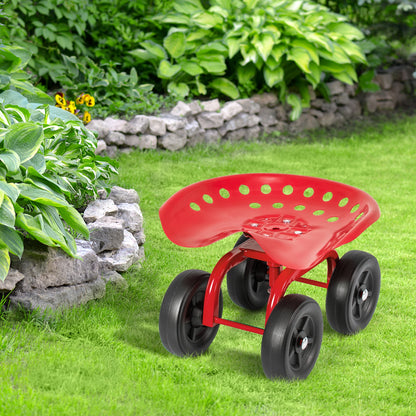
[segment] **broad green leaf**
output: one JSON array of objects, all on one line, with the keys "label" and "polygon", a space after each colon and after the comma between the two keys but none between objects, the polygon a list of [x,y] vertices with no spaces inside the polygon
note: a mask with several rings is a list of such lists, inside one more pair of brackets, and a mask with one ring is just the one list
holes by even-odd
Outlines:
[{"label": "broad green leaf", "polygon": [[16,219],[16,226],[24,230],[33,237],[40,242],[51,247],[56,247],[57,245],[49,236],[45,230],[45,226],[44,221],[41,215],[32,216],[28,214],[22,212],[17,214]]},{"label": "broad green leaf", "polygon": [[199,0],[178,0],[173,3],[173,7],[177,12],[185,14],[191,14],[195,13],[199,11],[203,8]]},{"label": "broad green leaf", "polygon": [[266,62],[273,48],[274,44],[274,40],[272,36],[272,35],[266,33],[266,34],[261,35],[260,39],[256,42],[255,41],[254,45],[257,49],[258,52],[265,62]]},{"label": "broad green leaf", "polygon": [[0,149],[0,161],[3,162],[7,169],[10,173],[13,173],[18,171],[21,163],[19,155],[15,151],[3,149]]},{"label": "broad green leaf", "polygon": [[281,58],[287,51],[287,46],[283,44],[277,44],[276,46],[275,44],[271,52],[271,56],[275,59],[276,62],[279,62]]},{"label": "broad green leaf", "polygon": [[229,37],[226,39],[227,47],[228,45],[229,55],[228,53],[229,58],[233,58],[240,50],[241,42],[242,44],[242,40],[241,38]]},{"label": "broad green leaf", "polygon": [[195,14],[192,19],[192,21],[201,27],[206,29],[210,29],[214,27],[223,23],[223,17],[217,14],[215,14],[207,12],[202,12]]},{"label": "broad green leaf", "polygon": [[299,68],[304,72],[306,73],[310,73],[309,64],[311,60],[310,56],[307,51],[302,48],[298,47],[294,47],[296,48],[292,48],[288,54],[288,60],[290,60],[294,61]]},{"label": "broad green leaf", "polygon": [[334,32],[340,33],[348,39],[353,40],[360,40],[364,38],[364,36],[362,32],[357,28],[347,23],[343,22],[335,22],[337,23],[332,23],[328,25],[328,29]]},{"label": "broad green leaf", "polygon": [[128,53],[137,58],[141,61],[149,61],[157,59],[157,58],[158,57],[144,49],[143,49],[140,48],[129,51]]},{"label": "broad green leaf", "polygon": [[160,59],[165,59],[167,58],[166,53],[163,47],[155,42],[150,40],[146,40],[146,41],[140,43],[141,46],[154,56]]},{"label": "broad green leaf", "polygon": [[173,65],[169,62],[166,60],[162,60],[159,65],[158,72],[158,76],[163,79],[170,79],[178,73],[181,69],[182,68],[178,65]]},{"label": "broad green leaf", "polygon": [[4,194],[8,196],[13,203],[17,200],[19,194],[19,190],[18,189],[14,183],[8,183],[2,178],[0,178],[0,190],[5,193]]},{"label": "broad green leaf", "polygon": [[183,83],[170,82],[168,85],[168,91],[171,93],[173,93],[180,97],[186,97],[189,93],[189,89],[188,85],[182,82]]},{"label": "broad green leaf", "polygon": [[189,42],[194,42],[194,41],[203,39],[205,37],[210,35],[211,33],[211,31],[207,29],[203,29],[202,28],[194,30],[192,32],[187,35],[186,40],[187,44]]},{"label": "broad green leaf", "polygon": [[207,44],[202,46],[197,50],[196,55],[199,59],[211,59],[211,57],[215,59],[217,59],[221,57],[221,59],[227,55],[227,49],[222,43],[218,42],[211,42]]},{"label": "broad green leaf", "polygon": [[290,114],[290,119],[293,121],[299,118],[301,114],[302,110],[302,106],[301,99],[298,95],[294,94],[288,94],[287,98],[286,99],[287,103],[292,106],[292,110]]},{"label": "broad green leaf", "polygon": [[183,71],[192,76],[196,76],[201,74],[205,72],[204,71],[201,67],[201,66],[194,62],[190,61],[184,61],[179,63]]},{"label": "broad green leaf", "polygon": [[221,75],[225,72],[226,68],[226,64],[223,60],[217,59],[219,60],[202,60],[199,62],[200,64],[208,73],[217,75]]},{"label": "broad green leaf", "polygon": [[219,91],[223,94],[231,98],[232,99],[236,99],[240,96],[239,91],[235,84],[233,83],[229,80],[225,78],[217,78],[209,84],[211,87],[218,90]]},{"label": "broad green leaf", "polygon": [[340,46],[348,56],[352,58],[354,62],[358,62],[366,64],[368,62],[367,61],[362,51],[358,45],[352,42],[340,39],[339,38],[338,43]]},{"label": "broad green leaf", "polygon": [[255,77],[257,70],[254,64],[250,63],[244,66],[239,65],[237,68],[237,75],[239,84],[243,85],[248,83]]},{"label": "broad green leaf", "polygon": [[186,47],[185,33],[177,31],[172,33],[164,38],[163,44],[168,53],[174,58],[178,58],[184,54]]},{"label": "broad green leaf", "polygon": [[320,46],[324,48],[326,51],[331,52],[333,49],[332,42],[330,39],[323,35],[319,33],[313,32],[305,32],[305,37],[308,41]]},{"label": "broad green leaf", "polygon": [[10,227],[14,227],[15,223],[15,212],[13,204],[10,199],[7,195],[4,195],[3,191],[0,191],[2,194],[3,192],[3,198],[2,202],[0,206],[0,224],[3,225]]},{"label": "broad green leaf", "polygon": [[198,93],[202,95],[206,95],[207,94],[207,90],[205,85],[197,78],[195,82],[196,82]]},{"label": "broad green leaf", "polygon": [[252,62],[256,65],[258,58],[257,50],[249,45],[245,44],[241,46],[240,50],[244,60],[244,61],[240,63],[243,65],[249,64],[247,63]]},{"label": "broad green leaf", "polygon": [[4,146],[18,154],[22,163],[30,159],[35,155],[43,141],[43,131],[42,127],[30,122],[25,123],[20,123],[10,126],[9,130],[6,134],[4,140]]},{"label": "broad green leaf", "polygon": [[11,82],[12,86],[16,89],[23,92],[27,96],[32,100],[36,100],[37,103],[41,103],[50,104],[53,102],[52,98],[41,90],[33,86],[30,82],[24,81],[17,79],[12,79]]},{"label": "broad green leaf", "polygon": [[30,111],[25,108],[18,106],[9,104],[5,106],[5,107],[7,111],[13,118],[19,122],[28,122],[30,119]]},{"label": "broad green leaf", "polygon": [[45,158],[41,153],[37,153],[29,160],[24,163],[23,166],[27,168],[31,167],[33,168],[40,174],[44,173],[46,169],[46,165]]},{"label": "broad green leaf", "polygon": [[16,185],[20,193],[19,197],[32,201],[40,203],[57,207],[67,207],[69,206],[66,200],[56,194],[28,184],[24,183],[18,183]]},{"label": "broad green leaf", "polygon": [[322,73],[320,68],[315,62],[311,62],[309,66],[309,68],[311,72],[308,74],[306,74],[306,77],[311,83],[314,87],[314,88],[320,83],[321,79],[321,73]]},{"label": "broad green leaf", "polygon": [[4,281],[8,274],[10,267],[10,258],[9,251],[6,245],[0,241],[0,281]]},{"label": "broad green leaf", "polygon": [[23,255],[24,247],[22,239],[18,232],[13,228],[8,227],[0,224],[0,239],[8,248],[10,252],[20,258]]},{"label": "broad green leaf", "polygon": [[89,238],[89,230],[86,225],[81,215],[76,209],[71,206],[64,208],[58,208],[59,213],[62,218],[72,229],[81,234],[87,239]]},{"label": "broad green leaf", "polygon": [[0,123],[4,124],[5,126],[9,126],[11,123],[11,119],[8,113],[5,108],[4,108],[2,104],[0,104]]},{"label": "broad green leaf", "polygon": [[217,14],[221,16],[225,19],[227,19],[229,16],[229,11],[227,11],[231,9],[231,7],[227,7],[225,8],[220,6],[220,5],[216,5],[209,8],[209,12]]},{"label": "broad green leaf", "polygon": [[282,67],[279,67],[273,70],[269,69],[266,65],[263,72],[265,81],[267,85],[271,88],[282,81],[283,81],[284,77],[284,71]]},{"label": "broad green leaf", "polygon": [[324,58],[329,61],[331,61],[337,64],[350,64],[351,60],[340,46],[334,43],[332,52],[320,51],[320,56]]},{"label": "broad green leaf", "polygon": [[317,48],[314,45],[307,41],[302,39],[297,39],[292,42],[293,47],[297,47],[305,49],[308,53],[313,61],[317,64],[319,65],[319,57],[317,52]]}]

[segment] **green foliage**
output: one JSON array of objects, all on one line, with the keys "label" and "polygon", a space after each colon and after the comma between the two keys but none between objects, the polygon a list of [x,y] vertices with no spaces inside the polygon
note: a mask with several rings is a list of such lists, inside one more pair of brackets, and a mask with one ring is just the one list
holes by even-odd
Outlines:
[{"label": "green foliage", "polygon": [[291,118],[299,114],[298,107],[299,99],[304,107],[309,100],[308,84],[316,89],[327,75],[350,84],[357,81],[355,64],[366,62],[364,55],[354,41],[362,39],[363,35],[359,30],[347,23],[345,18],[309,1],[236,0],[211,0],[206,10],[199,0],[176,0],[173,12],[157,16],[156,20],[168,30],[162,42],[148,40],[141,42],[141,47],[129,52],[140,62],[152,62],[159,78],[169,91],[181,96],[204,94],[215,90],[234,99],[240,96],[247,96],[264,88],[276,88],[280,93],[280,99],[296,106]]},{"label": "green foliage", "polygon": [[116,170],[112,161],[95,155],[96,140],[93,134],[84,127],[81,121],[68,112],[48,105],[30,104],[26,98],[14,91],[10,90],[0,93],[0,279],[5,280],[10,264],[9,252],[20,257],[23,252],[22,237],[31,237],[49,246],[62,248],[67,254],[74,256],[76,252],[75,240],[67,228],[88,237],[88,230],[81,216],[74,207],[96,196],[98,186],[102,186]]}]

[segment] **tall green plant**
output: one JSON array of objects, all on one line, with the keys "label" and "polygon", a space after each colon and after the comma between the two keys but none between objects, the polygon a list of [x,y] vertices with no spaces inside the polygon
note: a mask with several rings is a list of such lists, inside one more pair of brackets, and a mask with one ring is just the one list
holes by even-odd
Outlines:
[{"label": "tall green plant", "polygon": [[150,40],[141,43],[141,47],[130,52],[140,61],[152,61],[157,71],[157,75],[167,86],[168,90],[181,96],[217,91],[232,98],[249,95],[264,88],[276,88],[279,92],[281,100],[293,106],[292,119],[298,118],[303,107],[308,106],[310,98],[308,86],[315,88],[323,87],[322,81],[331,76],[350,84],[357,81],[355,65],[367,61],[355,41],[363,38],[363,33],[346,22],[346,18],[331,12],[326,8],[306,0],[289,1],[281,0],[211,0],[206,10],[199,0],[177,0],[174,4],[174,12],[158,16],[157,20],[167,28],[167,34],[160,44]]},{"label": "tall green plant", "polygon": [[48,246],[59,247],[72,256],[76,256],[76,244],[69,228],[87,238],[89,233],[80,213],[71,205],[77,198],[95,195],[101,182],[108,180],[111,173],[116,173],[114,165],[109,159],[95,157],[96,139],[92,133],[85,129],[81,121],[66,111],[48,105],[30,104],[26,98],[14,91],[9,90],[0,94],[0,279],[4,280],[7,275],[10,264],[10,253],[20,257],[23,252],[23,238],[29,237],[35,239]]}]

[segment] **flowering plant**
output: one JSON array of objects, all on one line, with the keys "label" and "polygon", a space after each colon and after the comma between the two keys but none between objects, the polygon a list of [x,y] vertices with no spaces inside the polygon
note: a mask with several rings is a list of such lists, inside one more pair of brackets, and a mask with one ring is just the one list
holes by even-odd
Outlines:
[{"label": "flowering plant", "polygon": [[86,125],[91,121],[91,116],[90,112],[86,110],[82,113],[80,108],[77,108],[77,106],[82,106],[93,107],[95,104],[95,98],[89,94],[82,93],[77,97],[75,101],[65,99],[64,93],[58,92],[55,96],[56,106],[68,111],[73,114],[78,116]]}]

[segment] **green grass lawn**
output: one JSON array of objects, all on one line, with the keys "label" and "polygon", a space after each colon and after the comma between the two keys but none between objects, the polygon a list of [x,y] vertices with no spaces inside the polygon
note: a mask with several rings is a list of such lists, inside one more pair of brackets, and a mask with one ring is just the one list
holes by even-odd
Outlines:
[{"label": "green grass lawn", "polygon": [[[117,185],[138,190],[145,220],[146,242],[146,261],[141,269],[133,267],[125,276],[129,284],[127,292],[108,287],[106,298],[55,316],[43,317],[35,313],[2,314],[0,325],[0,415],[295,415],[415,415],[416,309],[416,116],[353,128],[351,132],[321,133],[312,138],[284,144],[260,142],[226,144],[216,147],[192,149],[178,153],[156,152],[137,152],[120,157],[120,174]],[[207,355],[196,358],[176,358],[163,348],[158,335],[158,315],[163,296],[172,279],[183,270],[194,268],[210,271],[220,257],[234,245],[236,235],[207,247],[192,249],[175,246],[164,235],[158,217],[158,209],[167,198],[186,185],[215,176],[250,172],[272,172],[316,176],[346,183],[365,190],[377,200],[381,209],[381,218],[357,239],[338,250],[340,255],[352,249],[368,251],[378,258],[382,275],[381,293],[375,314],[367,329],[354,336],[342,336],[330,329],[325,316],[325,290],[297,283],[290,286],[289,291],[307,294],[318,302],[324,315],[324,334],[319,358],[309,377],[302,382],[271,381],[264,376],[260,359],[261,336],[222,326]],[[264,326],[264,312],[245,312],[230,301],[224,284],[224,317],[259,326]],[[319,278],[325,274],[324,266],[318,266],[309,276]]]}]

